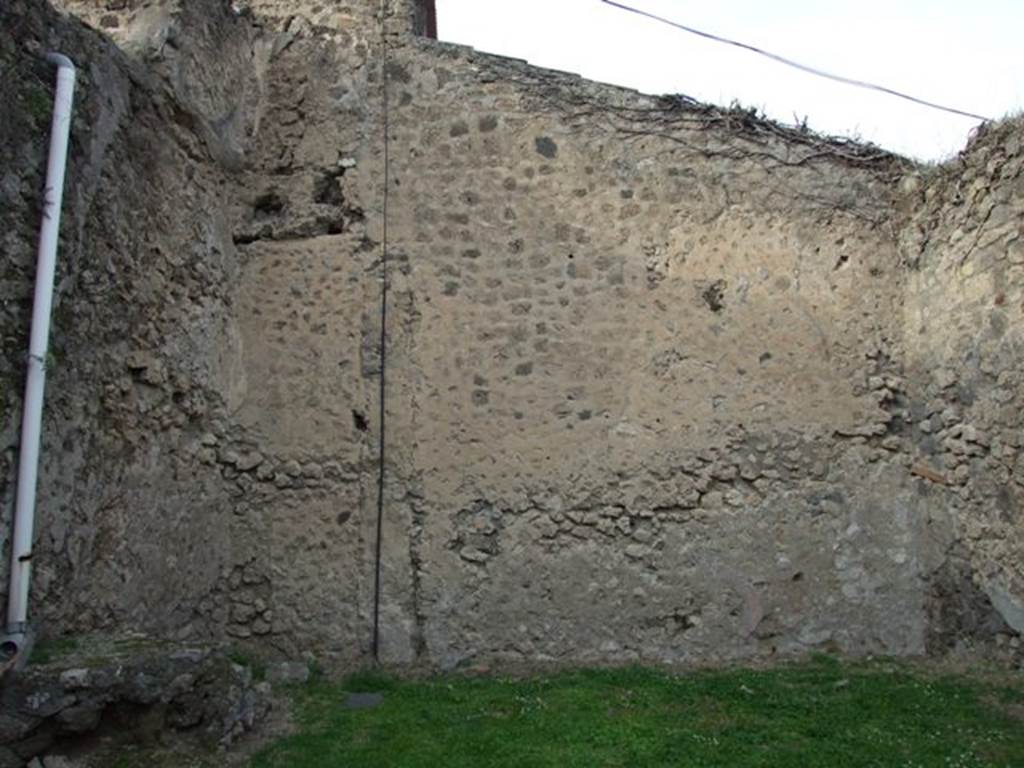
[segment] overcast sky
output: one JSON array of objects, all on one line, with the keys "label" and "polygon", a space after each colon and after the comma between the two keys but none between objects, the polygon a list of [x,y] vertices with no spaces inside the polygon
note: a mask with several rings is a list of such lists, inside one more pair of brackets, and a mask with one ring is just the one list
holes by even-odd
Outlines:
[{"label": "overcast sky", "polygon": [[[855,136],[919,159],[940,160],[960,151],[976,121],[903,102],[895,98],[817,78],[731,46],[721,45],[622,11],[595,0],[436,0],[440,39],[518,58],[655,94],[680,93],[708,102],[729,106],[734,100],[791,124],[806,117],[811,128],[836,135]],[[744,42],[836,74],[873,82],[958,109],[996,118],[1024,109],[1024,0],[717,0],[619,0],[683,24]]]}]

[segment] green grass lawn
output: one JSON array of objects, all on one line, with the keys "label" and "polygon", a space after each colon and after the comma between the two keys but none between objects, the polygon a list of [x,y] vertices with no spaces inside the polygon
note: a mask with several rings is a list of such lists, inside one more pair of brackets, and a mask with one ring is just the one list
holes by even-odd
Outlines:
[{"label": "green grass lawn", "polygon": [[[421,681],[404,681],[368,673],[337,683],[317,681],[295,693],[300,731],[256,755],[252,768],[454,768],[513,767],[762,766],[775,768],[821,766],[1024,766],[1024,677],[1014,672],[997,679],[939,673],[891,662],[842,663],[826,656],[811,661],[763,670],[738,669],[674,674],[641,668],[569,672],[533,679],[448,677]],[[350,692],[383,691],[384,702],[374,709],[352,710],[343,705]]]}]

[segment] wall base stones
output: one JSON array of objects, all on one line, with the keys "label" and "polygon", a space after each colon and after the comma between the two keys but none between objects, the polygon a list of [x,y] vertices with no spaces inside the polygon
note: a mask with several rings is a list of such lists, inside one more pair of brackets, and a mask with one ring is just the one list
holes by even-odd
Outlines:
[{"label": "wall base stones", "polygon": [[7,674],[0,695],[0,766],[21,766],[35,756],[48,752],[64,753],[98,734],[114,734],[124,743],[155,743],[163,732],[196,734],[209,747],[226,747],[259,725],[271,708],[270,683],[253,681],[252,669],[232,663],[223,652],[133,637],[120,640],[109,638],[81,642],[75,650],[54,661],[29,667],[25,672]]}]

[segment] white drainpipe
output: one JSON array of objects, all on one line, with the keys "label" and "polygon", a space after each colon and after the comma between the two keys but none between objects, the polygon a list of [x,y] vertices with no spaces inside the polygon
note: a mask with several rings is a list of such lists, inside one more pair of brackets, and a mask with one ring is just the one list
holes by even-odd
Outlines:
[{"label": "white drainpipe", "polygon": [[12,566],[9,587],[9,601],[5,644],[7,651],[21,656],[25,645],[30,643],[27,620],[43,401],[56,259],[76,71],[71,59],[57,53],[51,53],[45,58],[58,67],[42,222],[39,246],[22,428],[12,544]]}]

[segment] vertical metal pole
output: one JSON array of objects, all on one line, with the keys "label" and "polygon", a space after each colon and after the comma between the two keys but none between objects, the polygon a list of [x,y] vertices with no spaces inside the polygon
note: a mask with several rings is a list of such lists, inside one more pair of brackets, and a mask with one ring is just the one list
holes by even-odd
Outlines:
[{"label": "vertical metal pole", "polygon": [[388,285],[388,212],[390,179],[389,132],[389,88],[387,24],[388,0],[382,0],[381,13],[382,47],[383,131],[384,135],[383,156],[383,175],[384,187],[382,205],[381,298],[379,405],[379,446],[378,455],[379,463],[376,531],[372,651],[374,660],[380,662],[380,616],[384,503],[386,472],[386,380]]}]

